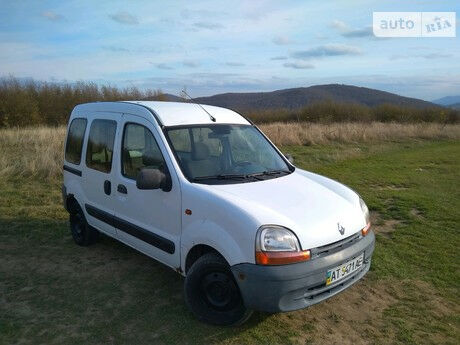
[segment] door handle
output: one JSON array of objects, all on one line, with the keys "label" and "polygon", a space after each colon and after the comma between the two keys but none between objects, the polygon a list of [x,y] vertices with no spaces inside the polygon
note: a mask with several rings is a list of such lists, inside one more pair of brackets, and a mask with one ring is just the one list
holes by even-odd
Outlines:
[{"label": "door handle", "polygon": [[117,191],[120,193],[125,194],[127,194],[127,189],[125,185],[119,184],[117,187]]},{"label": "door handle", "polygon": [[111,193],[111,182],[109,180],[105,180],[104,183],[104,191],[106,195],[110,195]]}]

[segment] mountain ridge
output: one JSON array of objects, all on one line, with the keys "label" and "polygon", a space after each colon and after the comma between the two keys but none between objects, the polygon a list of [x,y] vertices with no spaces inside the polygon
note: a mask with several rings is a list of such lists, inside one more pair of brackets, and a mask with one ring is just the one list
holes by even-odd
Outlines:
[{"label": "mountain ridge", "polygon": [[[402,96],[392,93],[375,89],[342,84],[326,84],[306,87],[300,87],[264,92],[252,92],[242,93],[232,92],[194,98],[195,102],[234,109],[239,111],[254,110],[279,109],[298,109],[316,103],[329,101],[339,103],[351,103],[369,106],[371,107],[383,104],[390,104],[410,107],[422,109],[425,108],[439,108],[441,105],[419,99]],[[184,101],[183,98],[170,94],[164,94],[167,101]]]},{"label": "mountain ridge", "polygon": [[446,106],[454,107],[456,106],[458,107],[459,102],[460,104],[460,95],[456,95],[454,96],[447,96],[437,99],[433,100],[432,102],[439,105]]}]

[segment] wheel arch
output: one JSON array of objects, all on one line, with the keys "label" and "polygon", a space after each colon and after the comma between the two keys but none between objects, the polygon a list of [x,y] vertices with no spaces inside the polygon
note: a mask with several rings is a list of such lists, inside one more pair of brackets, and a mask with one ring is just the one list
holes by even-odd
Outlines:
[{"label": "wheel arch", "polygon": [[187,254],[185,259],[184,272],[186,274],[194,263],[201,257],[206,254],[210,253],[214,253],[220,256],[221,257],[228,263],[224,256],[216,249],[209,245],[203,244],[196,244],[189,250]]},{"label": "wheel arch", "polygon": [[181,247],[181,267],[185,275],[192,263],[196,260],[198,255],[213,251],[223,257],[230,266],[243,262],[247,262],[248,255],[245,251],[245,248],[239,245],[240,242],[228,231],[215,222],[208,220],[203,222],[197,221],[191,224],[182,230]]},{"label": "wheel arch", "polygon": [[65,198],[65,207],[67,211],[71,214],[76,213],[77,209],[78,208],[82,208],[73,194],[68,194]]}]

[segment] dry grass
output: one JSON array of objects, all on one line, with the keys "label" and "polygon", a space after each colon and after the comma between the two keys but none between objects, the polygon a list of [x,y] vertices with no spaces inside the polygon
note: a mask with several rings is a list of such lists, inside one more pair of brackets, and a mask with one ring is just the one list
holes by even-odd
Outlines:
[{"label": "dry grass", "polygon": [[260,126],[261,130],[277,145],[315,145],[328,144],[332,142],[344,143],[394,141],[413,139],[460,139],[460,125],[445,125],[433,123],[408,124],[394,123],[381,123],[377,122],[369,123],[335,123],[329,124],[307,123],[301,123],[293,122],[291,123],[279,123],[265,124]]},{"label": "dry grass", "polygon": [[37,176],[45,178],[59,176],[62,170],[63,156],[63,144],[65,133],[65,127],[33,127],[35,128],[16,129],[0,129],[0,150],[2,153],[0,156],[0,176],[6,177],[17,176]]},{"label": "dry grass", "polygon": [[[414,139],[460,139],[460,125],[443,125],[432,123],[410,124],[386,123],[340,123],[328,124],[306,123],[275,123],[261,125],[260,127],[276,145],[321,145],[333,143],[375,142]],[[65,131],[65,127],[36,127],[21,129],[0,129],[0,177],[23,176],[35,176],[46,178],[59,176],[62,170],[63,142]]]}]

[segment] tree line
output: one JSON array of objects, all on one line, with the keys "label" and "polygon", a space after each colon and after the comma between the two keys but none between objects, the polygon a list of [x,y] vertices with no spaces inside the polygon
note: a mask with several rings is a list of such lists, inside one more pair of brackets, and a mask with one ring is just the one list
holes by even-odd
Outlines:
[{"label": "tree line", "polygon": [[[92,82],[60,83],[40,82],[32,80],[23,80],[13,77],[0,78],[0,127],[22,127],[38,125],[50,125],[54,126],[66,124],[72,110],[77,104],[99,101],[142,100],[166,100],[166,96],[159,90],[141,90],[135,87],[121,88],[110,86],[100,86]],[[276,109],[247,111],[241,112],[257,123],[282,122],[320,122],[324,123],[341,122],[396,122],[409,123],[424,122],[457,123],[460,119],[460,114],[458,110],[440,107],[425,108],[421,109],[388,104],[384,104],[373,107],[360,104],[342,103],[331,101],[324,101],[309,105],[300,109]]]},{"label": "tree line", "polygon": [[426,108],[419,108],[389,104],[383,104],[371,107],[363,104],[346,103],[342,103],[331,101],[321,101],[304,107],[299,109],[274,109],[249,111],[245,114],[256,123],[285,122],[297,121],[302,122],[328,123],[343,122],[362,122],[366,123],[375,122],[387,122],[410,123],[430,122],[445,123],[458,123],[460,120],[460,111],[453,109],[435,106]]},{"label": "tree line", "polygon": [[99,86],[93,82],[60,83],[40,82],[32,80],[23,80],[13,77],[0,78],[0,127],[21,127],[39,125],[50,125],[54,126],[66,124],[73,108],[78,104],[99,101],[138,100],[142,99],[157,100],[164,100],[165,97],[160,90],[141,90],[135,87],[121,88],[110,86]]}]

